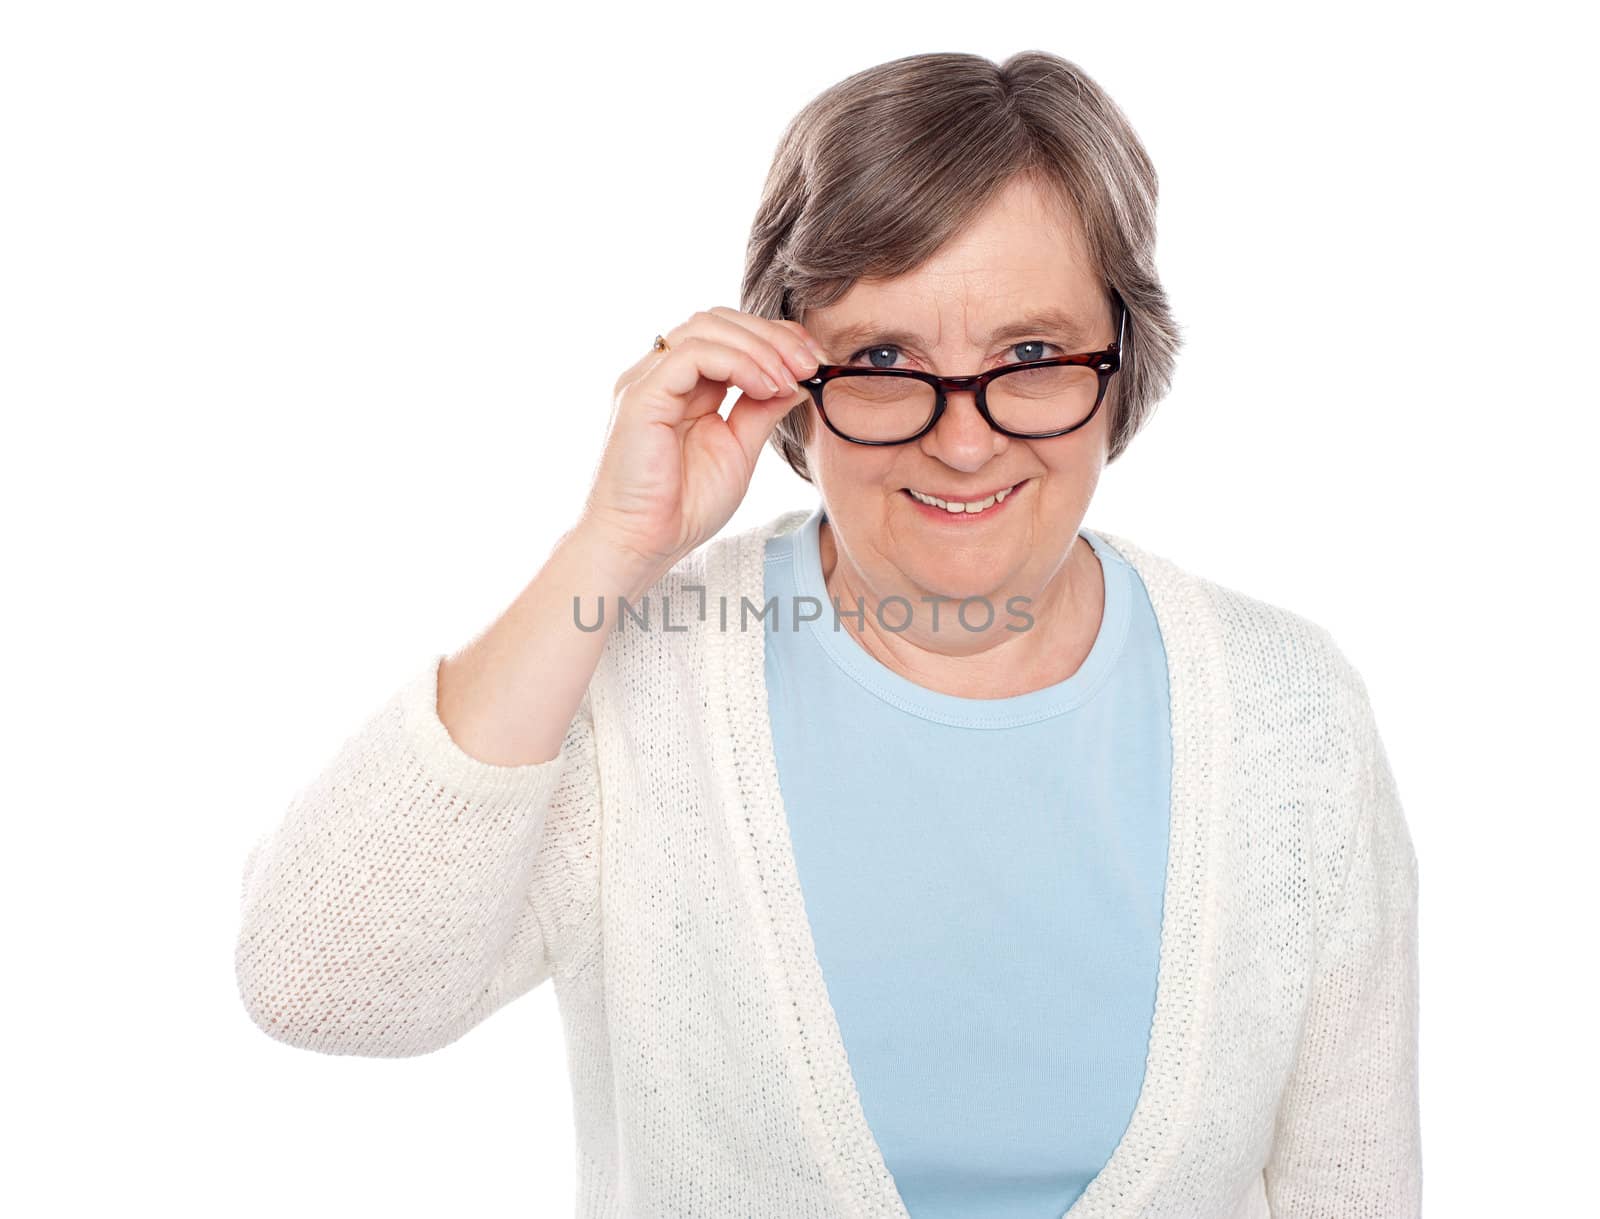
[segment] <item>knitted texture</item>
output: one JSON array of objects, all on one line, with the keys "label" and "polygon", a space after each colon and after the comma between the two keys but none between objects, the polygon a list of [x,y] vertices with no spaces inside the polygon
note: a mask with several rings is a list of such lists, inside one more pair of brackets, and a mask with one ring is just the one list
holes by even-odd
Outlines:
[{"label": "knitted texture", "polygon": [[[560,1009],[574,1096],[579,1216],[907,1217],[866,1122],[811,938],[779,789],[764,682],[763,565],[766,538],[799,527],[809,508],[713,541],[683,560],[636,603],[646,621],[619,620],[557,759],[518,768],[483,764],[456,747],[436,714],[438,654],[431,656],[344,744],[250,852],[243,876],[236,968],[242,1002],[260,1029],[293,1046],[330,1053],[402,1057],[447,1046],[514,998],[551,979]],[[1143,1089],[1116,1151],[1066,1214],[1071,1219],[1402,1219],[1420,1214],[1421,1170],[1417,1065],[1417,862],[1364,682],[1324,628],[1299,615],[1198,577],[1114,534],[1099,530],[1144,579],[1167,649],[1172,721],[1172,808],[1157,994]]]}]

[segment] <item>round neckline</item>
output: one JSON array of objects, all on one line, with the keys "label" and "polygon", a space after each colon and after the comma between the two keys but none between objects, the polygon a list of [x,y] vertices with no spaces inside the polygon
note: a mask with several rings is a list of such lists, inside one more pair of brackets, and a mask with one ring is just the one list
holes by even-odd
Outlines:
[{"label": "round neckline", "polygon": [[[824,581],[820,559],[820,526],[827,514],[820,503],[800,526],[792,552],[795,591],[815,598],[824,608],[821,617],[806,623],[813,639],[836,666],[875,696],[912,715],[952,726],[995,729],[1020,726],[1067,712],[1086,703],[1107,680],[1128,636],[1132,599],[1127,563],[1094,531],[1081,527],[1079,531],[1101,562],[1105,594],[1101,621],[1089,653],[1074,674],[1047,687],[1012,696],[990,699],[959,696],[929,689],[897,673],[866,651],[856,637],[855,619],[840,616],[834,630],[833,601]],[[941,607],[953,615],[954,604]]]}]

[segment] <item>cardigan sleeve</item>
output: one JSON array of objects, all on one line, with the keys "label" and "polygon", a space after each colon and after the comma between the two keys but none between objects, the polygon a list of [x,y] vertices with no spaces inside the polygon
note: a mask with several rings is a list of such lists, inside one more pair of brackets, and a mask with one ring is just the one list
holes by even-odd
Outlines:
[{"label": "cardigan sleeve", "polygon": [[260,1030],[290,1045],[326,1053],[384,1057],[423,1054],[451,1043],[506,1003],[546,981],[554,967],[538,886],[554,889],[558,909],[577,900],[560,864],[572,851],[546,828],[586,826],[593,818],[597,786],[590,698],[586,693],[555,759],[510,768],[479,761],[457,746],[436,713],[439,656],[434,656],[341,746],[319,775],[295,796],[282,820],[250,848],[242,876],[235,971],[242,1003]]},{"label": "cardigan sleeve", "polygon": [[1263,1176],[1272,1219],[1410,1219],[1420,1214],[1421,1170],[1418,1075],[1417,862],[1392,771],[1361,679],[1352,675],[1358,712],[1355,738],[1363,770],[1357,814],[1348,846],[1342,886],[1320,938],[1298,1058],[1279,1110],[1273,1147]]}]

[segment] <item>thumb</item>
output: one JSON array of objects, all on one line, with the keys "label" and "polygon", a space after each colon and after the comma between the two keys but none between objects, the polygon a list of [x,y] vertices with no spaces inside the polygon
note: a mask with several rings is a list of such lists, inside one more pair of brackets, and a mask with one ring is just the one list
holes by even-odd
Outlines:
[{"label": "thumb", "polygon": [[807,391],[801,390],[796,394],[783,393],[768,399],[755,399],[743,393],[729,411],[726,422],[745,454],[751,468],[755,465],[763,446],[767,443],[779,422],[792,410],[810,399]]}]

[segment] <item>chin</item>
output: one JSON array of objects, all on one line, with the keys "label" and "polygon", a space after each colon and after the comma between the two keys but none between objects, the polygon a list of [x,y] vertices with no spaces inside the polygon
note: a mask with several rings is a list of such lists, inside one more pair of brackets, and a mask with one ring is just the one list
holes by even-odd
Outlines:
[{"label": "chin", "polygon": [[919,547],[914,554],[907,554],[899,565],[904,573],[931,594],[957,599],[965,597],[987,595],[1004,582],[1012,567],[989,547],[980,562],[967,561],[948,550]]}]

